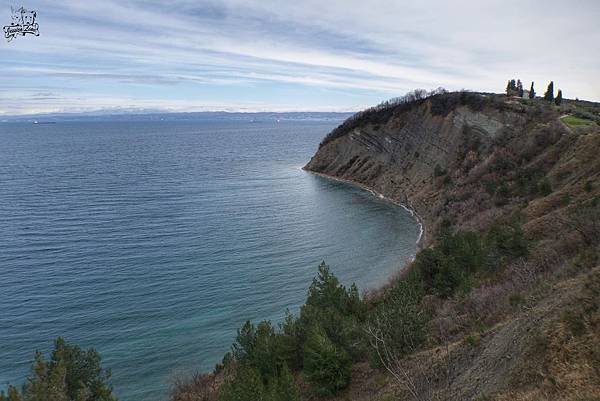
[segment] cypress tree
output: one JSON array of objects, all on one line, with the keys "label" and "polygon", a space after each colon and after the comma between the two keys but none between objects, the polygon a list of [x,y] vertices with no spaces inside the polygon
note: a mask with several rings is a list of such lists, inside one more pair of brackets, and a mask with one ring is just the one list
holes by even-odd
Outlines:
[{"label": "cypress tree", "polygon": [[563,90],[559,89],[557,95],[555,99],[555,104],[557,105],[561,105],[562,101],[562,91]]},{"label": "cypress tree", "polygon": [[530,99],[534,99],[535,97],[534,82],[532,81],[530,90],[529,95],[529,97]]},{"label": "cypress tree", "polygon": [[523,89],[522,83],[519,78],[519,80],[517,80],[517,85],[516,87],[517,93],[519,97],[523,97],[524,90]]},{"label": "cypress tree", "polygon": [[548,86],[547,90],[544,95],[544,99],[548,101],[552,101],[554,98],[554,96],[553,81],[551,81]]},{"label": "cypress tree", "polygon": [[510,96],[511,88],[511,83],[509,79],[507,82],[506,91],[506,95],[509,96]]}]

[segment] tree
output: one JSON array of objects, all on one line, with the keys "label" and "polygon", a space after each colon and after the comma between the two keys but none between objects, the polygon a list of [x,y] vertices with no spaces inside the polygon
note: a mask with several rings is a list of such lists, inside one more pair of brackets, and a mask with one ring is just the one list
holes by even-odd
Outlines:
[{"label": "tree", "polygon": [[534,82],[532,81],[530,89],[529,96],[530,99],[534,99],[535,97],[535,93],[536,95],[534,88]]},{"label": "tree", "polygon": [[269,392],[270,401],[299,401],[299,397],[298,392],[291,373],[289,369],[284,365],[278,377],[272,383],[270,387]]},{"label": "tree", "polygon": [[522,83],[519,78],[517,81],[516,90],[519,97],[523,97],[524,92]]},{"label": "tree", "polygon": [[3,391],[0,391],[0,401],[23,401],[23,399],[16,387],[9,385],[7,390],[7,394],[5,395]]},{"label": "tree", "polygon": [[546,91],[544,95],[544,99],[548,101],[552,101],[554,98],[554,90],[553,85],[554,87],[553,81],[551,81],[548,86]]},{"label": "tree", "polygon": [[[27,383],[23,387],[22,397],[14,387],[8,386],[8,401],[117,401],[112,394],[112,388],[109,384],[110,372],[102,368],[100,363],[101,359],[99,354],[93,349],[84,351],[76,345],[70,345],[60,337],[55,340],[55,347],[49,362],[45,362],[43,354],[37,351]],[[0,401],[4,401],[4,395],[0,395]]]},{"label": "tree", "polygon": [[517,85],[515,80],[513,79],[512,79],[508,81],[507,88],[506,87],[507,96],[513,96],[517,94]]},{"label": "tree", "polygon": [[300,324],[306,337],[313,327],[319,326],[336,346],[348,352],[354,357],[358,357],[365,345],[361,340],[363,338],[359,323],[363,320],[366,311],[364,303],[360,299],[357,288],[354,284],[348,289],[343,285],[339,283],[338,279],[331,273],[328,266],[323,262],[319,267],[319,271],[309,289],[306,303],[302,306],[300,314]]},{"label": "tree", "polygon": [[559,89],[557,95],[555,99],[555,104],[559,106],[561,105],[562,101],[562,90]]},{"label": "tree", "polygon": [[62,338],[60,337],[55,340],[55,348],[48,366],[51,371],[59,369],[62,364],[65,370],[65,378],[66,390],[68,398],[74,400],[83,393],[85,394],[84,400],[89,401],[114,401],[115,397],[112,394],[112,387],[108,384],[111,376],[111,371],[101,368],[101,356],[95,349],[91,348],[84,351],[79,346],[69,344]]},{"label": "tree", "polygon": [[240,367],[233,378],[227,380],[223,385],[220,392],[219,401],[265,401],[265,389],[259,374],[256,370],[249,367]]},{"label": "tree", "polygon": [[349,356],[344,350],[339,348],[331,341],[323,330],[316,326],[310,333],[305,345],[304,354],[304,371],[307,381],[312,385],[313,389],[317,395],[324,396],[332,395],[349,384],[350,376],[351,360]]}]

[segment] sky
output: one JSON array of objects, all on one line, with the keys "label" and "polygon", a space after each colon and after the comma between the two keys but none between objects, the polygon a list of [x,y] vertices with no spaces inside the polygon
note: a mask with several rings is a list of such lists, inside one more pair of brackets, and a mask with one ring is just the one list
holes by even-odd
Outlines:
[{"label": "sky", "polygon": [[533,80],[540,95],[551,79],[566,97],[600,101],[600,1],[596,0],[489,0],[467,1],[429,0],[298,0],[294,1],[248,0],[191,1],[85,0],[0,0],[0,26],[11,24],[11,7],[36,10],[40,36],[20,36],[9,42],[0,37],[0,115],[11,115],[56,112],[86,112],[96,110],[135,111],[356,111],[417,88],[503,92],[508,78],[520,78],[528,89]]}]

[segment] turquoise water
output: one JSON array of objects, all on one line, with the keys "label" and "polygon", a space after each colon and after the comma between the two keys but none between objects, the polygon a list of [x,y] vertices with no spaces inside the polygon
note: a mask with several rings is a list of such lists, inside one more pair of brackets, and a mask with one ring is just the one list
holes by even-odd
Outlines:
[{"label": "turquoise water", "polygon": [[281,319],[286,308],[297,311],[320,261],[324,258],[344,283],[356,282],[362,289],[380,284],[413,254],[419,229],[409,213],[355,187],[311,175],[299,169],[315,151],[321,138],[340,121],[200,121],[154,122],[65,122],[49,125],[0,123],[0,385],[24,382],[35,350],[50,351],[53,338],[60,335],[85,347],[94,346],[102,353],[105,366],[112,369],[115,391],[122,401],[164,400],[174,374],[211,369],[229,347],[237,329],[246,319]]}]

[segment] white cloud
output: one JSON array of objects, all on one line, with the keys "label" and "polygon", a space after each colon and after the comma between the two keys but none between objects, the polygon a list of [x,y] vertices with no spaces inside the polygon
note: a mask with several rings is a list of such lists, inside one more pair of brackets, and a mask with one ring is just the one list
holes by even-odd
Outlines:
[{"label": "white cloud", "polygon": [[[32,4],[39,12],[41,37],[1,44],[0,51],[10,62],[4,66],[10,77],[0,78],[0,87],[35,76],[40,80],[71,79],[74,86],[87,89],[89,98],[106,99],[106,93],[96,91],[85,81],[100,80],[120,86],[110,102],[128,99],[144,102],[143,98],[127,95],[139,85],[154,85],[159,95],[151,98],[167,107],[191,102],[210,104],[217,86],[237,87],[240,92],[252,90],[255,101],[276,107],[279,101],[264,94],[263,85],[270,83],[286,85],[292,90],[298,86],[354,92],[357,97],[364,96],[365,107],[374,97],[363,95],[369,91],[382,99],[418,87],[501,91],[506,78],[515,77],[536,81],[539,92],[551,78],[571,97],[600,99],[600,82],[597,78],[600,62],[600,4],[595,1],[468,1],[353,1],[345,0],[286,2],[270,0],[224,0],[217,2],[177,1],[168,6],[160,2],[122,1],[85,2],[40,0]],[[175,84],[183,82],[206,86],[205,94],[196,99],[177,99]],[[10,112],[10,105],[0,103],[0,111]],[[315,94],[314,108],[323,107]]]}]

